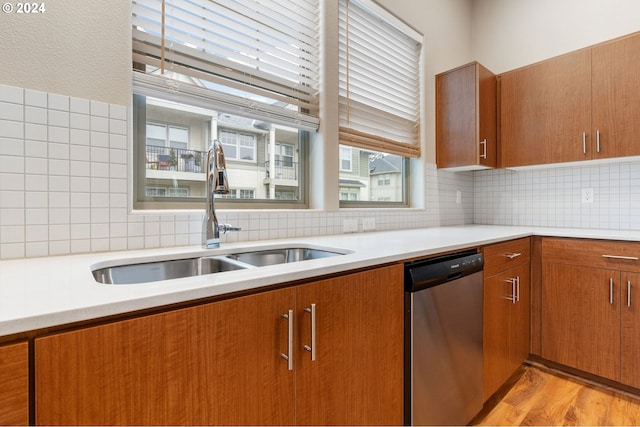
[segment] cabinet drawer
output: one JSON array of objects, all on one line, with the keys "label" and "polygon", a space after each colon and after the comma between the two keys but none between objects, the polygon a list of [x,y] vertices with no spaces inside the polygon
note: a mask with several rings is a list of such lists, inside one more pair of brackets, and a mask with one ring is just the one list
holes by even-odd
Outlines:
[{"label": "cabinet drawer", "polygon": [[530,258],[530,238],[524,238],[500,243],[484,247],[482,251],[484,256],[484,276],[489,277],[500,272],[519,265],[529,262]]},{"label": "cabinet drawer", "polygon": [[542,242],[542,263],[553,263],[575,265],[618,270],[640,272],[640,243],[598,240],[554,238],[544,238]]}]

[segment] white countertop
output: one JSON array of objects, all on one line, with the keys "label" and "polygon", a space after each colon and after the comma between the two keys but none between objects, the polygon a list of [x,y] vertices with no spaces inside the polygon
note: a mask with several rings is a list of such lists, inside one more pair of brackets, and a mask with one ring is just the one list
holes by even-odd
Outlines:
[{"label": "white countertop", "polygon": [[[443,252],[473,247],[531,235],[640,241],[640,232],[604,230],[520,227],[471,225],[466,226],[403,230],[229,244],[220,249],[204,250],[199,247],[170,248],[0,261],[0,337],[80,321],[236,292],[256,289],[261,287],[430,255]],[[91,267],[130,263],[135,259],[155,260],[221,254],[252,248],[293,246],[297,245],[324,247],[349,252],[345,255],[293,263],[155,282],[126,285],[105,285],[94,281]]]}]

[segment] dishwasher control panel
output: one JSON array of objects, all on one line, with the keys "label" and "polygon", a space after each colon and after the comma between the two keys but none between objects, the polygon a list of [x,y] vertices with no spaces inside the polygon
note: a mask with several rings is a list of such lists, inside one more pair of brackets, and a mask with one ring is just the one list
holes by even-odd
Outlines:
[{"label": "dishwasher control panel", "polygon": [[468,251],[460,253],[452,254],[439,257],[429,258],[422,260],[415,261],[405,264],[405,290],[409,292],[413,292],[450,281],[482,270],[484,265],[484,259],[482,254],[475,251]]}]

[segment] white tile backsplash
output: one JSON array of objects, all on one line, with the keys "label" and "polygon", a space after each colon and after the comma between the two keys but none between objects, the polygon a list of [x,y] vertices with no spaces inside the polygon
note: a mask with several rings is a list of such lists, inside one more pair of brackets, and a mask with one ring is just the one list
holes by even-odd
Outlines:
[{"label": "white tile backsplash", "polygon": [[[640,206],[640,162],[621,161],[612,163],[528,170],[500,170],[475,172],[475,194],[474,223],[483,224],[594,228],[621,230],[640,230],[640,216],[634,214]],[[595,191],[593,203],[582,203],[582,188],[591,188]]]},{"label": "white tile backsplash", "polygon": [[[129,213],[128,136],[128,107],[32,90],[0,85],[0,165],[8,168],[0,170],[0,259],[72,254],[93,251],[107,251],[192,245],[200,245],[203,213],[149,215]],[[434,164],[426,164],[425,209],[355,210],[328,212],[290,210],[284,211],[218,211],[218,220],[242,227],[242,231],[221,236],[223,243],[263,239],[292,238],[341,233],[344,218],[358,218],[360,230],[362,217],[374,217],[377,231],[470,223],[474,220],[474,176],[472,172],[456,173],[437,170]],[[456,203],[456,191],[462,191],[461,204]]]}]

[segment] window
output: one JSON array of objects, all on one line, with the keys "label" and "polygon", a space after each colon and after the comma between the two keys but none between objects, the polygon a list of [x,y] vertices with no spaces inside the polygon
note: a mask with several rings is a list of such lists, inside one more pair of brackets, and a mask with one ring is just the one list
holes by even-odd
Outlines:
[{"label": "window", "polygon": [[275,159],[276,165],[285,168],[290,168],[294,166],[294,149],[293,145],[277,143],[276,141],[275,148]]},{"label": "window", "polygon": [[340,169],[340,200],[344,202],[358,202],[358,206],[372,206],[377,202],[395,206],[403,202],[406,193],[407,159],[400,156],[356,148],[346,147],[345,153],[349,152],[349,159],[352,159],[350,170]]},{"label": "window", "polygon": [[[134,208],[201,208],[206,193],[204,173],[207,149],[211,140],[217,138],[223,143],[230,184],[235,190],[225,202],[246,201],[284,207],[304,207],[306,202],[305,190],[306,146],[309,132],[318,130],[319,54],[319,0],[274,1],[270,0],[235,0],[230,4],[221,0],[132,0],[132,43],[135,141],[134,160],[136,167]],[[287,141],[288,147],[276,153],[292,172],[284,179],[276,179],[276,165],[265,156],[268,145],[276,152],[276,141]]]},{"label": "window", "polygon": [[387,186],[391,185],[391,179],[389,174],[382,174],[384,175],[379,175],[377,179],[378,186]]},{"label": "window", "polygon": [[227,199],[255,199],[255,190],[249,189],[235,189],[231,188],[229,194],[224,195],[220,195],[220,198]]},{"label": "window", "polygon": [[[368,191],[361,190],[359,201],[365,202],[378,201],[390,205],[407,205],[408,157],[420,157],[420,62],[422,46],[422,36],[372,1],[366,0],[339,0],[339,18],[340,22],[339,49],[340,88],[339,97],[339,128],[341,181],[358,179]],[[378,178],[372,169],[384,167],[392,167],[390,178]],[[382,195],[376,193],[379,182],[395,191]],[[349,170],[346,153],[350,146],[354,150]],[[341,192],[341,200],[352,200],[347,197]],[[350,170],[350,175],[343,174]]]},{"label": "window", "polygon": [[226,159],[231,159],[249,161],[255,161],[256,141],[255,135],[244,134],[236,132],[224,131],[220,131],[219,139],[222,144]]},{"label": "window", "polygon": [[347,146],[340,146],[340,171],[352,171],[352,148]]}]

